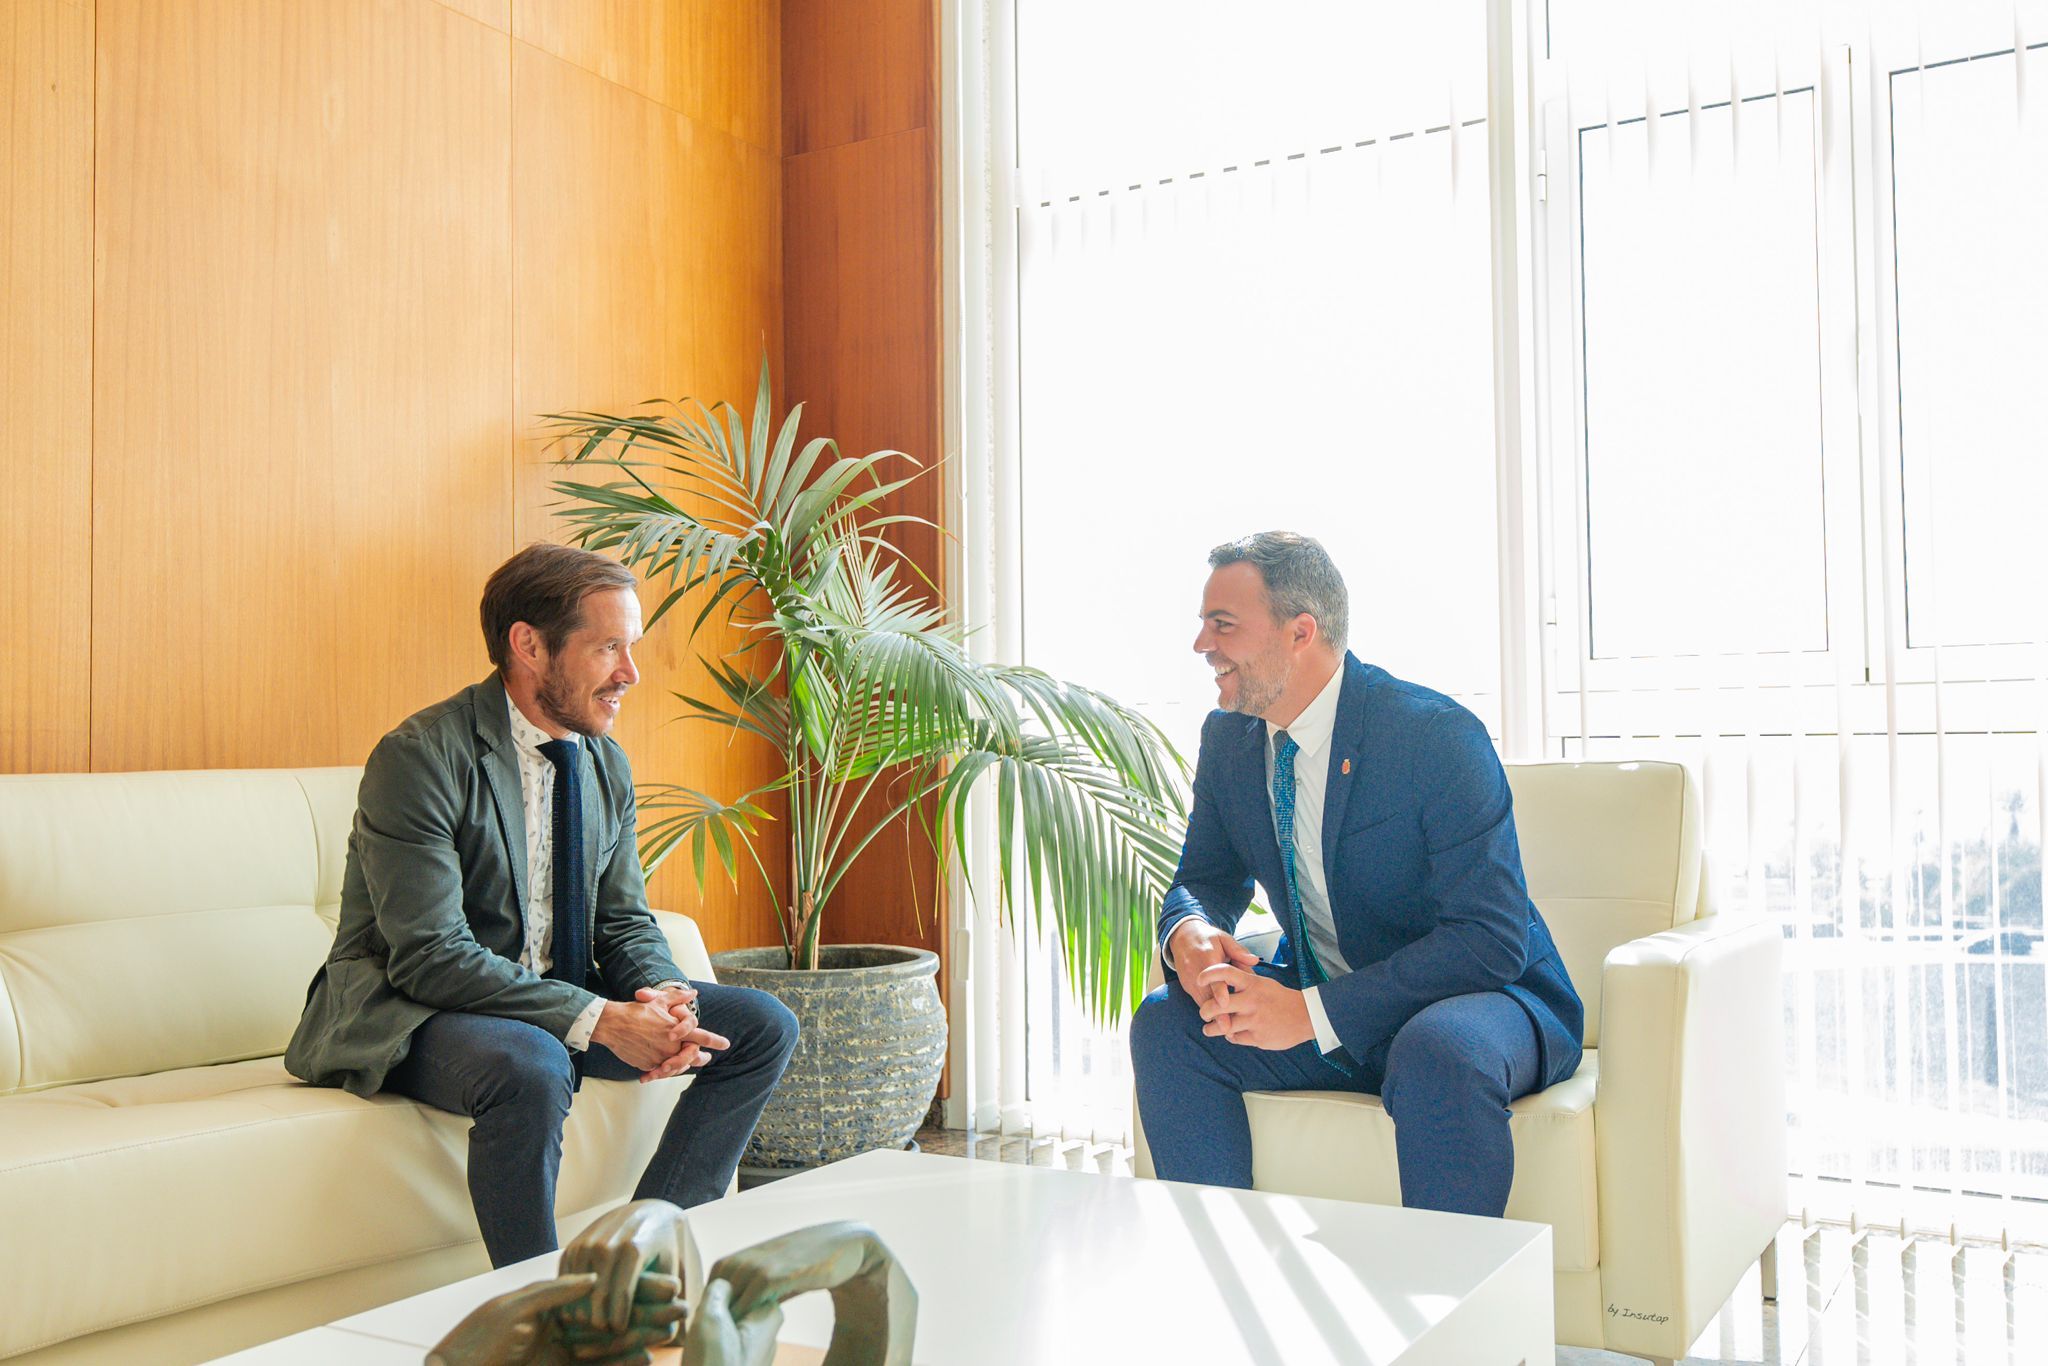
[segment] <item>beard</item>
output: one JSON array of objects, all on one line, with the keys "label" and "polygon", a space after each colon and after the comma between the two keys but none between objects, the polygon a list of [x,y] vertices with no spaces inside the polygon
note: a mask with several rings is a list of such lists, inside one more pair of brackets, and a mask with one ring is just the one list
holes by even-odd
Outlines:
[{"label": "beard", "polygon": [[[536,696],[537,703],[548,719],[564,729],[589,738],[597,738],[605,733],[605,725],[600,721],[593,705],[588,698],[581,698],[565,674],[551,663],[541,680]],[[579,699],[585,704],[580,711],[577,706]]]},{"label": "beard", "polygon": [[1291,678],[1291,663],[1282,652],[1275,650],[1254,658],[1238,661],[1235,672],[1237,685],[1234,698],[1224,707],[1234,713],[1261,716],[1280,698]]}]

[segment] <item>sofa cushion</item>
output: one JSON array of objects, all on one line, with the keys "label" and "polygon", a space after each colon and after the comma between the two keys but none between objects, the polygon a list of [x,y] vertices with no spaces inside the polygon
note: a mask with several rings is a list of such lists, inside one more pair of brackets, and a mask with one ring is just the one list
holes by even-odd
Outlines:
[{"label": "sofa cushion", "polygon": [[[1342,1092],[1249,1093],[1245,1098],[1252,1127],[1255,1189],[1269,1192],[1397,1205],[1401,1203],[1393,1122],[1376,1096]],[[1588,1050],[1579,1071],[1569,1080],[1510,1104],[1510,1127],[1516,1167],[1506,1217],[1553,1226],[1553,1265],[1559,1273],[1597,1268],[1599,1252],[1594,1103],[1598,1072],[1597,1051]]]},{"label": "sofa cushion", "polygon": [[[93,1331],[357,1266],[472,1240],[478,1236],[464,1181],[469,1121],[392,1095],[364,1099],[291,1080],[275,1057],[0,1097],[0,1207],[8,1216],[0,1266],[10,1308],[0,1319],[0,1357]],[[567,1121],[557,1212],[570,1213],[628,1195],[686,1079],[651,1084],[670,1093],[659,1099],[637,1083],[586,1081]]]},{"label": "sofa cushion", "polygon": [[[280,1053],[297,1020],[308,981],[330,946],[359,769],[334,769],[10,776],[0,780],[0,1006],[0,1094]],[[108,984],[123,984],[118,1009],[108,1009]]]}]

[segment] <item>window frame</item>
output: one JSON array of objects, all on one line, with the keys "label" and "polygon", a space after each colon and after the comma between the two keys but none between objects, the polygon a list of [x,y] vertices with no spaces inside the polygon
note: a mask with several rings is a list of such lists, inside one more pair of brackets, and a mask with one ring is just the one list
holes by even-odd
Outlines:
[{"label": "window frame", "polygon": [[[1882,30],[1831,48],[1808,71],[1788,66],[1773,91],[1732,90],[1728,75],[1696,80],[1694,108],[1814,88],[1818,270],[1826,648],[1629,658],[1594,655],[1590,594],[1583,242],[1579,155],[1582,131],[1643,113],[1582,99],[1577,119],[1562,62],[1537,60],[1538,229],[1544,350],[1571,363],[1550,367],[1538,427],[1547,525],[1561,531],[1545,557],[1543,606],[1549,685],[1545,696],[1546,743],[1553,754],[1568,754],[1587,740],[1631,734],[1630,697],[1679,691],[1738,695],[1761,687],[1848,688],[1858,725],[1914,733],[1940,726],[1931,706],[1888,717],[1862,690],[1952,680],[2028,683],[2048,679],[2048,643],[1909,644],[1905,518],[1912,513],[1902,455],[1898,281],[1892,190],[1892,81],[1923,62],[1921,50]],[[2001,689],[1981,724],[2000,730],[2034,730],[2042,723],[2041,706],[2024,688]],[[1983,50],[1960,31],[1924,51],[1924,65],[2045,46],[2038,43]],[[1740,714],[1706,701],[1698,724],[1737,734],[1755,722]]]},{"label": "window frame", "polygon": [[[1961,26],[1930,44],[1926,35],[1880,30],[1869,38],[1868,78],[1859,94],[1858,113],[1868,131],[1859,160],[1859,249],[1872,264],[1867,285],[1876,322],[1872,362],[1876,371],[1871,460],[1879,493],[1873,515],[1882,522],[1872,533],[1887,546],[1884,562],[1888,593],[1871,595],[1868,632],[1881,646],[1873,652],[1873,680],[1889,675],[1901,683],[1934,683],[1940,681],[2031,682],[2048,677],[2048,639],[1914,644],[1909,633],[1913,571],[1906,543],[1909,518],[1918,515],[1907,480],[1903,365],[1909,341],[1901,335],[1895,168],[1895,86],[1898,77],[1913,70],[1929,71],[1972,60],[2048,50],[2048,42],[2021,42],[2008,30],[2001,45],[1984,46],[1993,37]],[[2002,729],[2033,729],[2044,720],[2037,706],[2000,706],[1992,723]]]}]

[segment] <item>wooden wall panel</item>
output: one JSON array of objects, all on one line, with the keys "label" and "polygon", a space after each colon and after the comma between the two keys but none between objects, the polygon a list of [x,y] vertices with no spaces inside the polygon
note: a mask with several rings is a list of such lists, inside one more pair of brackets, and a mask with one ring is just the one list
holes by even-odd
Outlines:
[{"label": "wooden wall panel", "polygon": [[487,671],[475,620],[475,587],[510,547],[509,40],[429,0],[377,4],[103,0],[99,7],[93,664],[94,767],[104,769],[358,763],[394,721]]},{"label": "wooden wall panel", "polygon": [[712,131],[701,137],[690,188],[692,207],[688,230],[679,245],[697,278],[716,284],[695,291],[695,311],[701,367],[698,393],[727,400],[750,414],[763,357],[768,360],[781,404],[784,390],[783,161],[739,140]]},{"label": "wooden wall panel", "polygon": [[[899,448],[931,469],[940,454],[936,145],[933,131],[918,129],[787,158],[784,163],[786,340],[790,391],[848,451]],[[905,527],[898,541],[935,580],[942,557],[936,531]],[[897,509],[938,520],[940,481],[935,472],[899,495]]]},{"label": "wooden wall panel", "polygon": [[[762,355],[782,370],[780,5],[774,0],[605,3],[515,0],[99,0],[59,0],[0,4],[0,269],[4,316],[0,435],[0,638],[27,646],[0,674],[0,770],[359,763],[390,725],[487,671],[474,608],[485,575],[522,541],[551,533],[532,417],[541,410],[625,405],[657,394],[750,400]],[[726,792],[750,789],[773,771],[768,755],[667,724],[688,675],[678,632],[662,632],[644,648],[644,679],[621,731],[643,775]],[[714,948],[774,939],[764,895],[716,890],[700,905],[681,861],[656,881],[656,900],[702,912]]]},{"label": "wooden wall panel", "polygon": [[685,106],[702,121],[721,128],[756,147],[780,155],[782,148],[781,81],[781,0],[692,0],[692,83],[694,107]]},{"label": "wooden wall panel", "polygon": [[[534,415],[553,410],[628,410],[649,397],[749,397],[763,334],[778,334],[779,160],[772,155],[536,48],[520,44],[514,50],[515,409],[520,427],[518,540],[563,539],[547,486],[563,474],[532,429]],[[682,634],[691,617],[680,609],[651,633],[636,655],[644,678],[623,709],[618,730],[640,780],[672,782],[735,796],[765,781],[773,770],[773,754],[758,743],[675,722],[674,690],[699,690],[704,676]],[[684,854],[662,868],[649,892],[655,903],[695,915],[714,949],[776,941],[766,898],[745,879],[740,894],[719,877],[700,895]],[[649,609],[663,595],[652,587],[642,595]]]},{"label": "wooden wall panel", "polygon": [[513,45],[514,105],[515,379],[513,397],[519,432],[517,543],[556,538],[549,485],[559,474],[537,434],[536,416],[557,410],[615,410],[693,391],[696,280],[685,248],[696,134],[691,120],[634,92],[523,44]]},{"label": "wooden wall panel", "polygon": [[775,0],[514,0],[513,33],[520,40],[772,153],[780,152],[779,59],[780,7]]},{"label": "wooden wall panel", "polygon": [[438,0],[450,9],[487,25],[502,33],[510,33],[511,18],[510,14],[511,0]]},{"label": "wooden wall panel", "polygon": [[785,0],[783,7],[783,130],[785,153],[793,155],[920,128],[932,131],[937,100],[937,15],[934,0]]},{"label": "wooden wall panel", "polygon": [[[787,382],[791,397],[805,401],[813,430],[834,435],[850,453],[893,447],[931,466],[940,455],[937,148],[934,129],[923,127],[789,156],[784,161],[784,281]],[[862,857],[828,909],[827,942],[887,942],[943,949],[943,919],[936,904],[936,860],[927,842],[906,823],[898,833],[878,839]],[[892,537],[937,584],[944,585],[938,533],[926,528],[898,527]],[[895,496],[887,510],[939,520],[940,481],[935,473]],[[784,56],[788,74],[814,69],[791,45]]]},{"label": "wooden wall panel", "polygon": [[0,772],[75,771],[89,768],[91,443],[93,16],[90,4],[67,0],[19,0],[0,9],[0,646],[8,660],[0,670]]}]

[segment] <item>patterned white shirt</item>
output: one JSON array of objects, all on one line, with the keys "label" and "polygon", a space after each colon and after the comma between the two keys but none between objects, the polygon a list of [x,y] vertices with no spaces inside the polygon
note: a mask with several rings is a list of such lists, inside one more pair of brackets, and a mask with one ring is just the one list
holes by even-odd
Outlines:
[{"label": "patterned white shirt", "polygon": [[[526,842],[528,898],[524,913],[524,942],[519,963],[544,976],[552,966],[552,824],[555,766],[539,749],[552,738],[530,721],[508,695],[511,734],[518,760]],[[600,995],[577,1018],[563,1040],[574,1052],[586,1050],[606,1001]],[[577,736],[569,736],[570,743],[581,743]]]}]

